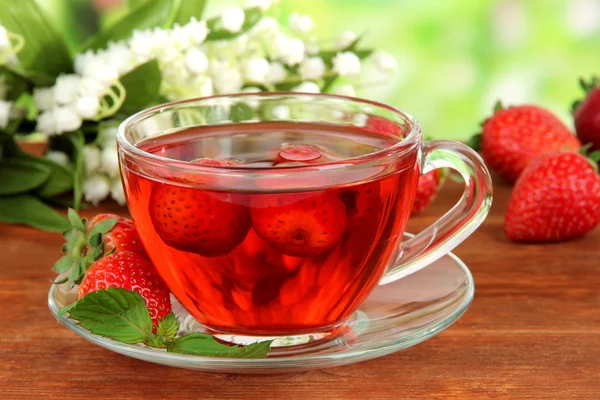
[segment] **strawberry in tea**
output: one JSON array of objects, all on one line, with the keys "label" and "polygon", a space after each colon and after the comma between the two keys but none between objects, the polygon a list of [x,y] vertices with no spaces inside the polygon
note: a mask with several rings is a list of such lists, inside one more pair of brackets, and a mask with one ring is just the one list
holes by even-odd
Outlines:
[{"label": "strawberry in tea", "polygon": [[260,122],[249,124],[217,125],[185,129],[139,141],[136,146],[147,153],[162,157],[165,161],[142,166],[124,158],[122,164],[129,207],[150,258],[177,298],[196,319],[215,332],[270,336],[312,333],[332,329],[346,320],[373,289],[396,253],[412,206],[418,173],[415,152],[401,158],[389,155],[389,164],[342,170],[336,166],[356,163],[401,141],[401,137],[376,133],[364,128],[308,123]]}]

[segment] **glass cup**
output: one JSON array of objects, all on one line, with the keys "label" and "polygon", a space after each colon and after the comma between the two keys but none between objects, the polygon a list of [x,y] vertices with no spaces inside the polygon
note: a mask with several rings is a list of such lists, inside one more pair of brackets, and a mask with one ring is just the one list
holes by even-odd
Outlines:
[{"label": "glass cup", "polygon": [[[208,331],[244,342],[251,338],[313,338],[334,337],[376,285],[384,285],[425,267],[455,248],[482,223],[492,204],[492,185],[488,171],[478,154],[462,143],[442,140],[423,142],[419,123],[411,116],[395,108],[367,100],[320,94],[282,93],[254,93],[198,98],[158,106],[133,115],[121,124],[117,138],[121,169],[128,206],[148,255],[176,298]],[[419,176],[440,168],[454,168],[464,179],[464,192],[458,203],[435,223],[409,240],[400,242],[412,207]]]}]

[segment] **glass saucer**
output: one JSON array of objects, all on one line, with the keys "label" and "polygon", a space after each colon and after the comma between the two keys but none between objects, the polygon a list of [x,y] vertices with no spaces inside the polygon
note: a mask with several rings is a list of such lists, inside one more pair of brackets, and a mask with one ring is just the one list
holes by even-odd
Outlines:
[{"label": "glass saucer", "polygon": [[[471,273],[463,262],[454,254],[450,253],[427,267],[397,281],[376,288],[334,339],[317,341],[307,344],[273,349],[266,359],[241,359],[174,354],[140,345],[128,345],[91,333],[63,315],[58,321],[87,340],[115,352],[146,361],[176,367],[217,372],[238,373],[276,373],[301,371],[339,366],[379,357],[413,346],[430,338],[451,325],[465,312],[473,299],[474,285]],[[48,301],[51,312],[56,318],[59,309],[66,303],[73,301],[53,285],[49,292]],[[194,330],[195,320],[190,324],[191,317],[183,315],[178,311],[183,329]]]}]

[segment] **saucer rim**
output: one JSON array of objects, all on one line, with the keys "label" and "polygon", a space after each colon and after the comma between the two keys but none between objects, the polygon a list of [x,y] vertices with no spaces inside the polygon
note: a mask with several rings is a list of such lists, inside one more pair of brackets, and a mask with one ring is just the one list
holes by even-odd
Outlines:
[{"label": "saucer rim", "polygon": [[[55,285],[51,285],[48,295],[48,306],[52,314],[59,322],[84,339],[109,350],[134,358],[164,365],[174,366],[191,369],[219,370],[226,368],[233,370],[239,370],[248,369],[253,367],[266,369],[287,368],[310,369],[312,364],[331,363],[338,365],[353,363],[387,355],[413,346],[429,339],[446,329],[459,319],[468,309],[474,298],[474,280],[471,272],[463,261],[450,251],[441,258],[450,257],[463,272],[465,279],[466,287],[461,300],[455,307],[451,314],[422,329],[418,329],[414,332],[379,346],[367,349],[363,348],[354,349],[349,348],[328,354],[315,354],[280,356],[271,358],[249,359],[203,356],[184,354],[172,353],[138,344],[125,344],[109,338],[94,334],[82,327],[65,315],[58,317],[59,307],[54,298],[56,289]],[[220,364],[215,369],[215,363]]]}]

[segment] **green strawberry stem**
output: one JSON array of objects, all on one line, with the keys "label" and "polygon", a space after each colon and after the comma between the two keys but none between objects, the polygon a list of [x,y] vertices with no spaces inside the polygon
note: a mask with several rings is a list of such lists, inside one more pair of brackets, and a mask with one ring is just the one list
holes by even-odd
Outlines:
[{"label": "green strawberry stem", "polygon": [[76,284],[80,284],[86,272],[93,263],[105,255],[102,236],[111,230],[118,223],[118,218],[108,218],[101,221],[88,231],[86,218],[81,218],[74,209],[69,208],[68,213],[68,219],[72,227],[63,232],[63,236],[67,242],[63,245],[62,252],[66,254],[57,261],[53,267],[53,271],[59,274],[64,274],[62,278],[54,281],[54,284],[61,284],[67,282],[69,290]]}]

